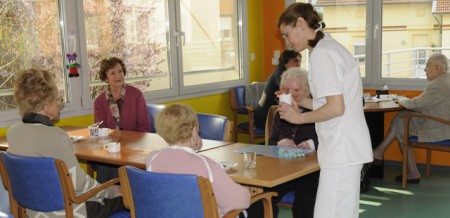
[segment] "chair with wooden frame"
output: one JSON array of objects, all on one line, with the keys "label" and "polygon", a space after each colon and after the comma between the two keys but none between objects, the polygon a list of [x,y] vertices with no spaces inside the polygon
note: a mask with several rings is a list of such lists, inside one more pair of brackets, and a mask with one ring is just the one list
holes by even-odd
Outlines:
[{"label": "chair with wooden frame", "polygon": [[[237,142],[239,133],[245,133],[249,135],[249,144],[253,144],[256,138],[264,138],[265,130],[254,126],[254,108],[246,105],[245,102],[245,86],[238,86],[230,89],[229,92],[231,110],[233,111],[233,119],[234,125],[233,123],[234,142]],[[238,115],[248,115],[248,122],[239,123]]]},{"label": "chair with wooden frame", "polygon": [[427,119],[435,121],[445,125],[450,125],[450,121],[440,118],[428,115],[417,113],[410,113],[401,116],[404,118],[404,132],[405,130],[404,136],[403,155],[402,161],[403,169],[402,188],[405,189],[407,185],[407,173],[408,151],[408,147],[414,147],[426,149],[427,153],[426,158],[426,177],[430,177],[431,159],[431,154],[432,150],[450,152],[450,139],[441,141],[431,142],[422,142],[418,141],[418,136],[409,136],[409,123],[412,118],[421,119]]},{"label": "chair with wooden frame", "polygon": [[204,139],[232,142],[232,122],[227,117],[218,115],[212,114],[197,113],[198,121],[199,121],[201,137]]},{"label": "chair with wooden frame", "polygon": [[[9,193],[11,212],[15,218],[27,217],[26,208],[35,211],[47,212],[64,210],[67,218],[74,218],[73,204],[80,204],[88,200],[103,190],[119,182],[118,177],[100,185],[81,195],[77,196],[72,181],[71,176],[64,161],[48,157],[32,157],[16,155],[5,152],[0,153],[0,171],[4,187]],[[118,211],[117,213],[124,215],[119,217],[129,217],[129,212]],[[118,217],[116,213],[110,216]]]},{"label": "chair with wooden frame", "polygon": [[[269,109],[268,113],[265,126],[265,145],[269,145],[270,132],[275,115],[277,113],[278,105],[274,105]],[[294,191],[290,191],[284,195],[278,204],[280,206],[291,208],[292,208],[293,203],[295,198],[295,193]]]},{"label": "chair with wooden frame", "polygon": [[[131,213],[131,218],[140,217],[196,217],[217,218],[219,217],[217,204],[211,184],[209,180],[200,176],[184,174],[174,174],[150,172],[130,166],[123,166],[119,168],[119,176],[123,190],[123,196],[125,207],[129,208]],[[264,207],[264,213],[266,218],[272,217],[272,211],[271,198],[277,194],[272,192],[258,194],[253,196],[251,202],[262,200]],[[233,210],[226,214],[224,218],[236,218],[242,210]]]},{"label": "chair with wooden frame", "polygon": [[270,133],[273,121],[274,118],[278,108],[278,105],[273,105],[269,110],[267,116],[265,127],[265,145],[268,145],[270,136]]}]

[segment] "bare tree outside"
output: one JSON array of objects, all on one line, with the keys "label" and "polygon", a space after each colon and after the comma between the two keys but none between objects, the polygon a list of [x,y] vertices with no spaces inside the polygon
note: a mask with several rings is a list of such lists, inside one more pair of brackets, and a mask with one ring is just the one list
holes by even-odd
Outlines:
[{"label": "bare tree outside", "polygon": [[59,17],[57,4],[56,0],[0,0],[0,111],[16,109],[16,105],[12,97],[14,76],[16,72],[28,68],[39,68],[47,70],[54,74],[58,85],[62,84],[59,88],[61,93],[64,93],[64,77],[63,59],[60,38]]},{"label": "bare tree outside", "polygon": [[[166,70],[161,70],[158,66],[166,63],[165,58],[160,56],[165,54],[166,49],[166,45],[161,43],[161,36],[165,37],[165,31],[158,31],[161,24],[154,21],[155,11],[157,10],[156,4],[162,0],[119,0],[115,1],[105,0],[84,0],[84,14],[89,66],[89,77],[91,82],[99,80],[98,74],[99,64],[102,59],[114,56],[118,57],[124,60],[127,68],[127,78],[146,77],[167,74]],[[132,83],[133,86],[137,87],[143,91],[151,85],[151,78],[138,81]],[[104,88],[104,86],[91,86],[91,98],[94,99]]]}]

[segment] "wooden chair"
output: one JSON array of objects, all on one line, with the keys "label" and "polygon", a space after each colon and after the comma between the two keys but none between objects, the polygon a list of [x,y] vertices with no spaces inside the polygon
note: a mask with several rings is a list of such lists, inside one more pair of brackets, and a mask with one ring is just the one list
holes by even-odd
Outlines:
[{"label": "wooden chair", "polygon": [[[3,151],[0,155],[0,171],[4,187],[9,193],[11,208],[11,212],[15,218],[27,217],[26,208],[36,211],[47,212],[65,210],[65,216],[68,218],[74,217],[73,204],[79,204],[85,202],[92,197],[101,191],[120,181],[118,178],[108,181],[77,197],[72,180],[66,165],[62,160],[46,157],[30,157],[11,154]],[[129,217],[129,214],[123,217]],[[122,214],[122,211],[117,212]],[[112,216],[117,217],[113,214]]]},{"label": "wooden chair", "polygon": [[404,119],[404,129],[405,133],[404,135],[403,156],[403,169],[402,188],[406,189],[407,181],[407,169],[408,153],[408,149],[410,146],[415,147],[426,149],[427,153],[426,158],[426,177],[430,177],[431,159],[431,151],[433,150],[450,152],[450,139],[441,141],[433,142],[420,142],[416,136],[409,136],[409,124],[411,119],[413,118],[426,119],[433,120],[442,124],[450,125],[450,121],[440,118],[432,116],[422,114],[418,113],[412,113],[408,114],[402,115]]},{"label": "wooden chair", "polygon": [[[245,86],[238,86],[230,89],[229,92],[231,110],[233,111],[233,119],[234,125],[233,129],[234,137],[234,142],[237,142],[239,133],[244,133],[249,135],[249,144],[253,144],[256,138],[264,138],[265,130],[254,126],[254,108],[246,105],[245,102]],[[240,124],[238,117],[240,115],[248,115],[248,122],[241,122]]]},{"label": "wooden chair", "polygon": [[198,113],[197,115],[200,126],[201,137],[205,139],[224,141],[232,142],[232,122],[228,120],[228,118],[224,116],[209,114]]},{"label": "wooden chair", "polygon": [[278,108],[278,105],[274,105],[269,109],[268,113],[265,126],[265,145],[268,145],[269,141],[270,133],[273,121]]},{"label": "wooden chair", "polygon": [[[266,121],[265,130],[265,145],[269,145],[269,141],[270,133],[273,121],[276,113],[277,113],[278,105],[274,105],[269,109]],[[292,208],[293,203],[295,198],[295,193],[294,191],[290,191],[282,197],[282,198],[278,204],[280,206],[291,208]]]},{"label": "wooden chair", "polygon": [[[217,204],[212,187],[208,179],[194,175],[158,173],[145,171],[131,166],[123,166],[119,168],[119,175],[123,190],[124,205],[131,210],[131,218],[140,217],[138,218],[155,217],[194,217],[219,218]],[[271,198],[277,193],[269,192],[256,195],[252,197],[252,203],[259,200],[263,200],[264,212],[266,218],[272,217],[272,211]],[[236,218],[242,210],[234,210],[223,216],[226,218]]]}]

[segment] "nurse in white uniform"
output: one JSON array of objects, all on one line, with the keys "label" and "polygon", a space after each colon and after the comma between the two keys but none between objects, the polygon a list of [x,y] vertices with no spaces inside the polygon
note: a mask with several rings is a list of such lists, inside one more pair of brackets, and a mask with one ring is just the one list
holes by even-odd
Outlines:
[{"label": "nurse in white uniform", "polygon": [[279,18],[278,26],[288,45],[299,52],[307,48],[310,52],[309,78],[312,100],[307,98],[299,104],[304,107],[314,110],[306,113],[299,113],[296,104],[290,105],[281,102],[279,109],[281,118],[295,124],[310,123],[315,123],[320,145],[318,152],[318,158],[321,169],[318,191],[314,213],[314,217],[325,218],[344,218],[359,217],[359,199],[361,170],[364,163],[372,162],[373,158],[370,137],[363,110],[362,93],[363,95],[362,84],[358,64],[349,51],[330,36],[321,30],[326,26],[311,4],[299,3],[294,3],[287,8]]}]

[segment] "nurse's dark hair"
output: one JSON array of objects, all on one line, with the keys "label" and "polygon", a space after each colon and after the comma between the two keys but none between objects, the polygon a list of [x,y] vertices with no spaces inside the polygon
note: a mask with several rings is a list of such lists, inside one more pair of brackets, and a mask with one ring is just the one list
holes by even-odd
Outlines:
[{"label": "nurse's dark hair", "polygon": [[286,70],[285,65],[292,59],[296,59],[298,57],[302,57],[300,53],[293,50],[284,50],[279,58],[279,62],[278,66],[284,68],[282,69]]},{"label": "nurse's dark hair", "polygon": [[[278,25],[278,29],[282,25],[290,26],[294,27],[296,24],[298,18],[301,17],[307,22],[309,28],[315,30],[320,28],[320,23],[322,19],[318,13],[314,9],[312,5],[308,3],[294,3],[284,10],[283,14],[279,18]],[[325,36],[322,30],[321,30],[317,31],[315,39],[311,40],[308,40],[308,45],[314,48],[319,41]],[[322,22],[322,29],[326,26],[324,22]]]}]

